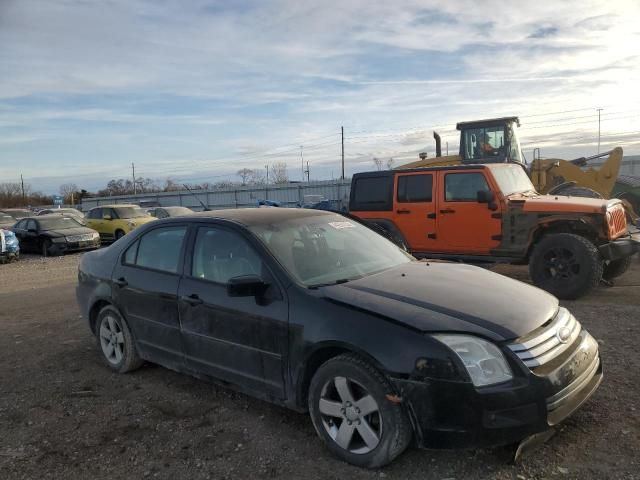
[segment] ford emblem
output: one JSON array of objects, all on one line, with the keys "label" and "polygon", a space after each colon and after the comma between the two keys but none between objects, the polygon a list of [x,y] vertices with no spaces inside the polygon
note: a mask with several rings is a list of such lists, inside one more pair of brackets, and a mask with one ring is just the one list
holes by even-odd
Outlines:
[{"label": "ford emblem", "polygon": [[567,326],[563,326],[558,329],[556,333],[556,336],[560,343],[565,344],[568,342],[571,336],[571,331]]}]

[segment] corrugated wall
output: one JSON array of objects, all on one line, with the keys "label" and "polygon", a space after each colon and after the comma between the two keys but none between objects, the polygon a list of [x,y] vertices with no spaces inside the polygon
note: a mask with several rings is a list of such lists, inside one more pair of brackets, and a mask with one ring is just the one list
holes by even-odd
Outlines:
[{"label": "corrugated wall", "polygon": [[194,191],[194,195],[185,190],[176,192],[165,192],[133,195],[85,198],[82,202],[82,210],[86,211],[96,206],[117,203],[131,203],[147,205],[156,204],[160,206],[185,206],[198,210],[202,209],[198,198],[210,208],[216,209],[252,207],[257,206],[260,200],[270,200],[279,202],[283,206],[294,207],[302,204],[305,195],[321,195],[331,202],[333,208],[340,210],[348,206],[350,187],[350,180],[326,181],[280,185],[238,187],[234,189]]}]

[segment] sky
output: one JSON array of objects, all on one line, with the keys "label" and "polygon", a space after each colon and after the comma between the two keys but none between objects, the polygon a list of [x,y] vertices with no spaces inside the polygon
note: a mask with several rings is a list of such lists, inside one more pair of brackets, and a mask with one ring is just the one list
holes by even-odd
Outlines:
[{"label": "sky", "polygon": [[519,133],[526,158],[531,158],[533,148],[539,147],[543,157],[570,158],[596,153],[600,111],[602,151],[620,144],[627,154],[640,154],[640,1],[555,1],[517,2],[466,0],[445,2],[423,1],[325,0],[321,2],[224,0],[0,0],[0,182],[18,181],[21,174],[34,189],[56,194],[61,184],[71,182],[92,191],[105,186],[109,179],[130,177],[133,162],[138,176],[194,183],[230,179],[238,181],[237,171],[242,168],[265,169],[265,165],[286,161],[291,181],[302,178],[301,157],[309,164],[311,180],[340,177],[341,125],[344,129],[346,175],[374,168],[372,158],[394,159],[395,165],[414,161],[422,150],[434,154],[433,129],[438,130],[452,153],[459,145],[455,122],[517,114],[522,124]]}]

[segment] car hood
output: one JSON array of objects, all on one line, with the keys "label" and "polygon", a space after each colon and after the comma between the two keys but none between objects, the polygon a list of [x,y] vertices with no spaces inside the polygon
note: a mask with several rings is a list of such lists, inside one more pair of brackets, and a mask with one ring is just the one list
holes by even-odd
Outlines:
[{"label": "car hood", "polygon": [[96,231],[92,229],[87,227],[78,226],[78,227],[69,228],[57,230],[50,230],[42,232],[45,235],[52,237],[61,237],[65,236],[66,237],[70,236],[90,234]]},{"label": "car hood", "polygon": [[326,299],[375,314],[384,316],[391,320],[425,332],[462,332],[485,336],[497,341],[510,340],[525,335],[551,319],[559,309],[558,301],[555,297],[540,289],[481,268],[463,264],[438,262],[414,262],[343,284],[320,287]]},{"label": "car hood", "polygon": [[579,213],[595,213],[602,214],[606,211],[607,207],[621,202],[618,200],[610,200],[591,198],[573,196],[555,195],[542,195],[528,196],[520,194],[512,194],[506,198],[511,202],[516,203],[520,203],[524,202],[523,209],[525,211],[537,212],[541,211],[548,212]]}]

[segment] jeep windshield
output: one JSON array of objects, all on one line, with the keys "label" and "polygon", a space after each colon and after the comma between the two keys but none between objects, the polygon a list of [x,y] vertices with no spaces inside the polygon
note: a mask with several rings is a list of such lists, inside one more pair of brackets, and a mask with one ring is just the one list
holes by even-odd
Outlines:
[{"label": "jeep windshield", "polygon": [[279,223],[250,226],[250,230],[259,238],[287,271],[302,284],[310,288],[350,281],[410,262],[413,258],[388,240],[359,223],[339,215],[331,216],[323,216],[305,217]]},{"label": "jeep windshield", "polygon": [[490,169],[503,195],[507,196],[516,193],[520,193],[535,192],[535,188],[524,169],[518,165],[500,165],[500,166]]}]

